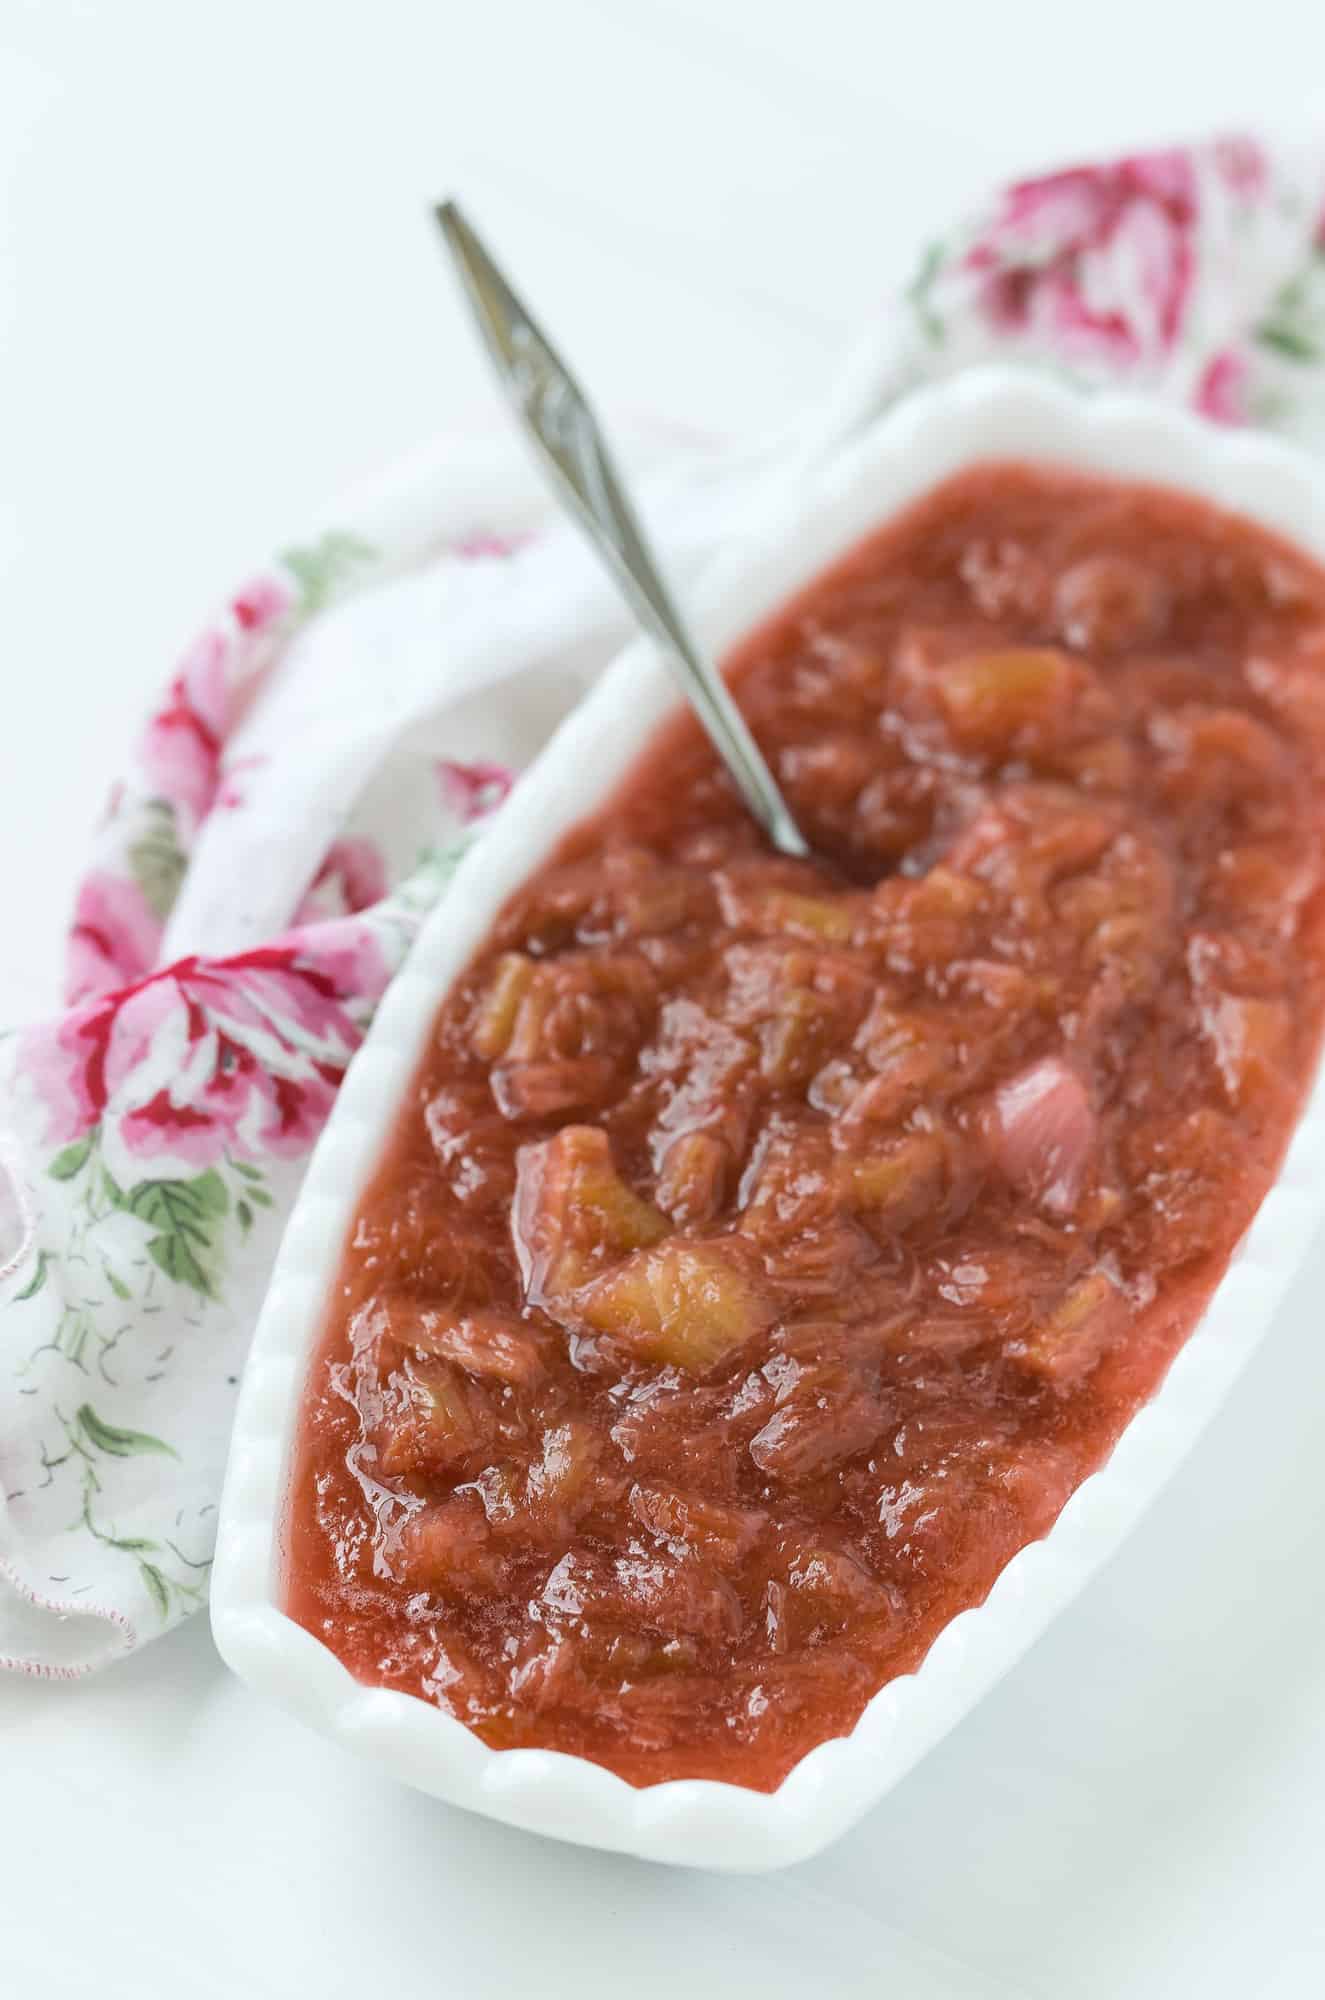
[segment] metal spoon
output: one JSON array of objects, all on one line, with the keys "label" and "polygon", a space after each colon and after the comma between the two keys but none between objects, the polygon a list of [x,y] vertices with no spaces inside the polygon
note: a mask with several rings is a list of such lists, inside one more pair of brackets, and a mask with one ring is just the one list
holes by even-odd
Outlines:
[{"label": "metal spoon", "polygon": [[589,403],[453,200],[439,205],[435,212],[505,391],[550,478],[554,490],[594,546],[645,630],[658,642],[748,806],[780,852],[802,858],[811,852],[725,683],[712,661],[696,646],[668,590]]}]

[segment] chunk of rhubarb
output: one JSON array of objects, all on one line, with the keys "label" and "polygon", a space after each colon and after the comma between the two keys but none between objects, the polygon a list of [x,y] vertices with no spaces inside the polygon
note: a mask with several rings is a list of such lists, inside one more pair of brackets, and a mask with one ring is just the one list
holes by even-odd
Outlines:
[{"label": "chunk of rhubarb", "polygon": [[1315,645],[1295,659],[1255,657],[1247,662],[1246,680],[1278,719],[1288,724],[1295,734],[1316,749],[1325,748],[1325,675],[1322,671],[1322,646],[1318,635]]},{"label": "chunk of rhubarb", "polygon": [[453,1477],[486,1448],[492,1433],[492,1410],[480,1389],[459,1370],[445,1361],[424,1359],[410,1363],[402,1376],[393,1377],[393,1393],[387,1401],[398,1409],[384,1419],[378,1462],[387,1476]]},{"label": "chunk of rhubarb", "polygon": [[756,1086],[756,1057],[751,1041],[686,998],[667,1001],[661,1011],[658,1034],[647,1053],[650,1074],[659,1077],[664,1103],[653,1138],[655,1160],[660,1168],[673,1135],[702,1130],[721,1142],[733,1158],[742,1154],[748,1135],[749,1113]]},{"label": "chunk of rhubarb", "polygon": [[1010,1181],[1029,1190],[1052,1212],[1066,1214],[1073,1209],[1087,1173],[1096,1134],[1096,1119],[1084,1083],[1059,1057],[1047,1057],[1012,1078],[996,1092],[989,1130],[990,1152]]},{"label": "chunk of rhubarb", "polygon": [[452,1363],[472,1375],[518,1386],[528,1385],[546,1372],[537,1339],[529,1325],[513,1314],[478,1310],[466,1313],[431,1307],[405,1297],[388,1299],[365,1327],[376,1349],[379,1367],[389,1363],[388,1348],[432,1356]]},{"label": "chunk of rhubarb", "polygon": [[1078,1281],[1017,1349],[1017,1358],[1023,1367],[1058,1388],[1068,1387],[1091,1369],[1101,1356],[1106,1346],[1124,1332],[1130,1320],[1127,1302],[1106,1273],[1097,1269]]},{"label": "chunk of rhubarb", "polygon": [[1064,654],[1052,648],[1006,648],[972,655],[949,664],[936,676],[935,689],[951,737],[961,748],[1002,753],[1023,745],[1030,738],[1047,736],[1067,717],[1080,672]]},{"label": "chunk of rhubarb", "polygon": [[580,1420],[571,1419],[549,1427],[541,1436],[539,1455],[530,1466],[526,1483],[526,1508],[535,1525],[545,1531],[551,1528],[566,1532],[594,1503],[604,1440],[594,1428]]},{"label": "chunk of rhubarb", "polygon": [[605,884],[615,918],[613,929],[620,938],[659,937],[674,931],[711,905],[711,889],[703,877],[683,869],[664,865],[657,855],[642,847],[629,847],[608,854],[604,869]]},{"label": "chunk of rhubarb", "polygon": [[880,996],[857,1035],[856,1046],[876,1073],[851,1100],[844,1115],[849,1123],[882,1124],[892,1122],[924,1098],[930,1088],[957,1070],[957,1054],[951,1034],[940,1023],[900,1011],[886,996]]},{"label": "chunk of rhubarb", "polygon": [[673,1239],[655,1249],[639,1251],[618,1269],[595,1281],[577,1300],[579,1314],[591,1329],[609,1335],[640,1359],[701,1374],[715,1367],[774,1321],[775,1306],[738,1246],[725,1239],[695,1242]]},{"label": "chunk of rhubarb", "polygon": [[1081,559],[1060,575],[1054,593],[1054,615],[1066,644],[1087,653],[1111,652],[1154,643],[1162,637],[1170,614],[1172,594],[1168,583],[1155,571],[1119,554],[1101,553]]},{"label": "chunk of rhubarb", "polygon": [[546,1142],[521,1148],[517,1162],[517,1186],[512,1219],[513,1236],[526,1293],[532,1302],[562,1299],[610,1263],[666,1235],[668,1224],[658,1210],[635,1194],[617,1174],[606,1134],[594,1127],[567,1126]]},{"label": "chunk of rhubarb", "polygon": [[485,1061],[495,1061],[505,1053],[510,1044],[521,1004],[531,989],[536,969],[534,962],[521,952],[504,953],[497,961],[491,980],[476,1010],[471,1038],[475,1052]]},{"label": "chunk of rhubarb", "polygon": [[1321,875],[1320,862],[1314,844],[1299,835],[1296,839],[1224,848],[1215,858],[1207,880],[1209,895],[1237,920],[1253,919],[1272,926],[1278,937],[1291,938],[1297,929],[1301,909],[1318,886]]},{"label": "chunk of rhubarb", "polygon": [[571,1110],[580,1110],[601,1103],[609,1094],[617,1072],[610,1057],[599,1055],[547,1061],[500,1064],[491,1073],[491,1086],[494,1099],[504,1118],[514,1121],[549,1117]]},{"label": "chunk of rhubarb", "polygon": [[729,1169],[729,1151],[721,1139],[706,1131],[682,1133],[670,1142],[664,1155],[656,1192],[658,1206],[678,1223],[692,1223],[710,1220],[722,1206]]},{"label": "chunk of rhubarb", "polygon": [[839,1371],[810,1371],[755,1435],[748,1449],[757,1468],[770,1476],[796,1483],[827,1473],[874,1443],[885,1423],[878,1397],[855,1386]]},{"label": "chunk of rhubarb", "polygon": [[866,958],[838,949],[785,949],[746,943],[729,947],[724,956],[729,979],[728,1011],[731,1018],[757,1034],[760,1068],[764,1078],[782,1086],[808,1081],[833,1043],[847,1038],[864,1015],[875,987],[874,971]]},{"label": "chunk of rhubarb", "polygon": [[1164,758],[1158,778],[1170,796],[1180,799],[1216,800],[1225,795],[1264,792],[1292,780],[1291,756],[1282,738],[1258,720],[1239,709],[1193,706],[1184,711],[1161,712],[1150,719],[1149,737]]},{"label": "chunk of rhubarb", "polygon": [[1035,903],[1054,885],[1095,865],[1118,838],[1122,826],[1116,812],[1103,801],[1088,802],[1073,788],[1043,781],[1009,786],[977,812],[955,839],[946,856],[949,865],[989,885],[997,896]]},{"label": "chunk of rhubarb", "polygon": [[869,1221],[897,1231],[920,1216],[932,1212],[943,1197],[947,1180],[948,1146],[942,1135],[931,1130],[908,1133],[887,1146],[844,1158],[839,1167],[848,1201]]},{"label": "chunk of rhubarb", "polygon": [[488,1060],[500,1059],[512,1064],[551,1063],[588,1057],[620,1057],[623,1051],[635,1048],[657,998],[654,976],[644,957],[625,953],[593,959],[573,958],[535,963],[510,953],[499,960],[488,995],[480,1007],[473,1038],[476,1051]]},{"label": "chunk of rhubarb", "polygon": [[661,1485],[634,1484],[628,1500],[635,1519],[658,1540],[698,1553],[721,1571],[736,1568],[757,1542],[766,1524],[760,1513]]},{"label": "chunk of rhubarb", "polygon": [[764,1134],[756,1154],[757,1165],[748,1173],[742,1187],[744,1206],[740,1222],[741,1231],[767,1250],[793,1232],[826,1226],[843,1205],[839,1166],[826,1129],[776,1125]]},{"label": "chunk of rhubarb", "polygon": [[819,1062],[826,1033],[833,1015],[828,1004],[820,995],[802,988],[789,988],[778,996],[771,1014],[759,1027],[760,1067],[765,1079],[778,1085],[787,1086],[810,1075]]},{"label": "chunk of rhubarb", "polygon": [[730,1583],[696,1560],[676,1560],[665,1552],[640,1549],[609,1558],[578,1552],[567,1554],[551,1571],[542,1591],[542,1602],[553,1612],[575,1620],[596,1621],[706,1639],[731,1641],[738,1636],[744,1621],[740,1601]]},{"label": "chunk of rhubarb", "polygon": [[1108,975],[1126,997],[1136,998],[1153,989],[1173,940],[1174,873],[1171,861],[1152,844],[1129,832],[1116,839],[1095,869],[1063,884],[1053,897],[1054,918],[1070,932],[1077,934],[1082,961]]},{"label": "chunk of rhubarb", "polygon": [[424,1507],[406,1522],[383,1557],[389,1572],[404,1584],[441,1598],[462,1600],[488,1597],[501,1591],[509,1576],[510,1559],[492,1534],[476,1494],[463,1491],[434,1506]]},{"label": "chunk of rhubarb", "polygon": [[1282,1001],[1213,992],[1201,1001],[1201,1019],[1224,1089],[1234,1104],[1253,1098],[1282,1083],[1285,1063],[1292,1048],[1293,1024],[1290,1008]]},{"label": "chunk of rhubarb", "polygon": [[1219,1239],[1225,1205],[1248,1200],[1259,1168],[1256,1157],[1236,1119],[1203,1104],[1175,1122],[1170,1115],[1136,1122],[1123,1137],[1122,1153],[1130,1178],[1144,1192],[1144,1208],[1133,1211],[1132,1231],[1141,1257],[1159,1272],[1178,1267],[1208,1252]]},{"label": "chunk of rhubarb", "polygon": [[920,876],[906,881],[905,913],[913,920],[946,919],[960,922],[969,919],[987,902],[987,891],[978,881],[939,862]]},{"label": "chunk of rhubarb", "polygon": [[1130,741],[1122,735],[1103,735],[1086,742],[1066,748],[1054,758],[1053,769],[1072,779],[1086,792],[1107,793],[1128,791],[1137,779],[1137,753]]},{"label": "chunk of rhubarb", "polygon": [[783,1538],[776,1573],[765,1588],[765,1631],[773,1653],[782,1654],[818,1643],[855,1622],[890,1617],[894,1605],[888,1590],[856,1553],[790,1534]]},{"label": "chunk of rhubarb", "polygon": [[723,906],[729,922],[754,930],[758,935],[770,937],[787,936],[811,943],[838,945],[850,942],[854,926],[853,910],[847,899],[816,896],[783,888],[748,889],[742,886],[723,894]]}]

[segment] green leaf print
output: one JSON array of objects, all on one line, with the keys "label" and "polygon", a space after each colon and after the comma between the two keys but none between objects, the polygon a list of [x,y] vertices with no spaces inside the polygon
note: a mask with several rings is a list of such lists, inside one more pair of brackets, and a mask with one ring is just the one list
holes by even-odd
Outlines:
[{"label": "green leaf print", "polygon": [[132,1295],[130,1287],[120,1278],[107,1262],[103,1259],[102,1269],[107,1283],[114,1296],[122,1300],[128,1300]]},{"label": "green leaf print", "polygon": [[24,1288],[15,1295],[15,1303],[22,1302],[32,1298],[42,1289],[46,1281],[49,1253],[41,1250],[38,1255],[36,1268],[32,1277]]},{"label": "green leaf print", "polygon": [[211,1169],[186,1184],[205,1213],[215,1216],[225,1216],[229,1207],[229,1195],[223,1180],[215,1169]]},{"label": "green leaf print", "polygon": [[150,1434],[111,1425],[99,1417],[90,1404],[85,1403],[75,1412],[75,1423],[85,1438],[98,1450],[110,1456],[122,1458],[142,1454],[166,1455],[177,1458],[178,1454],[164,1441]]},{"label": "green leaf print", "polygon": [[122,1198],[122,1206],[156,1231],[146,1245],[148,1255],[167,1277],[208,1297],[214,1296],[214,1270],[219,1250],[215,1226],[229,1211],[230,1197],[222,1177],[213,1169],[190,1180],[157,1180],[140,1182]]},{"label": "green leaf print", "polygon": [[75,1178],[87,1162],[92,1146],[92,1135],[89,1134],[63,1148],[50,1162],[47,1170],[50,1176],[58,1181],[68,1181]]},{"label": "green leaf print", "polygon": [[1258,329],[1257,337],[1261,345],[1268,347],[1292,360],[1300,362],[1311,362],[1317,359],[1318,353],[1316,345],[1300,330],[1290,325],[1268,321]]},{"label": "green leaf print", "polygon": [[1278,289],[1264,318],[1253,333],[1258,344],[1297,364],[1314,364],[1325,354],[1325,262],[1317,252],[1297,273]]},{"label": "green leaf print", "polygon": [[945,323],[932,305],[930,294],[944,263],[945,251],[942,241],[934,241],[925,248],[918,271],[906,291],[906,297],[928,341],[935,346],[945,339]]},{"label": "green leaf print", "polygon": [[148,1255],[163,1273],[175,1283],[186,1285],[208,1299],[215,1295],[211,1276],[186,1236],[181,1233],[153,1237],[146,1246]]},{"label": "green leaf print", "polygon": [[187,866],[187,859],[179,843],[175,809],[165,800],[152,800],[147,807],[144,830],[128,849],[128,859],[133,878],[149,908],[159,920],[165,921],[175,901]]},{"label": "green leaf print", "polygon": [[154,1601],[163,1620],[168,1617],[170,1605],[168,1583],[161,1571],[153,1563],[143,1560],[138,1565],[144,1583]]},{"label": "green leaf print", "polygon": [[282,554],[281,560],[299,586],[301,613],[309,615],[321,610],[349,579],[356,568],[375,559],[378,551],[355,535],[339,531],[330,531],[311,547],[290,549]]}]

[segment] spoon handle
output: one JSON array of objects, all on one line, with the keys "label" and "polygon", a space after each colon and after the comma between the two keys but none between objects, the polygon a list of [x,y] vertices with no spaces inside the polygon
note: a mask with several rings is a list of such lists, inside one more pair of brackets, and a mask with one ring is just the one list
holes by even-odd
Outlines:
[{"label": "spoon handle", "polygon": [[750,809],[781,853],[805,858],[810,851],[722,676],[695,644],[664,581],[588,401],[454,202],[446,201],[435,212],[508,398],[561,498],[603,560],[639,620],[661,648]]}]

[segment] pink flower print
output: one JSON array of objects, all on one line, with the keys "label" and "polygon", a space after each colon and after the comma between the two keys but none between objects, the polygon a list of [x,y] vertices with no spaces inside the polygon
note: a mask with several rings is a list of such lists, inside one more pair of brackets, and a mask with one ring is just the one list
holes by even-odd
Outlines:
[{"label": "pink flower print", "polygon": [[214,630],[201,637],[171,684],[166,705],[151,720],[139,750],[147,779],[156,794],[197,823],[208,811],[214,798],[228,703],[227,647],[224,635]]},{"label": "pink flower print", "polygon": [[1073,169],[1016,184],[1006,190],[994,222],[964,259],[988,320],[1000,333],[1033,337],[1070,356],[1124,367],[1153,352],[1167,352],[1177,335],[1194,274],[1195,182],[1189,155],[1176,151],[1129,158],[1108,166]]},{"label": "pink flower print", "polygon": [[492,811],[504,801],[514,782],[515,774],[509,767],[493,762],[462,762],[451,760],[439,760],[436,768],[444,802],[450,811],[465,825],[471,824]]},{"label": "pink flower print", "polygon": [[1213,158],[1216,170],[1229,190],[1245,200],[1253,200],[1264,192],[1269,178],[1268,161],[1264,150],[1257,140],[1245,134],[1229,134],[1217,139],[1213,146]]},{"label": "pink flower print", "polygon": [[360,915],[328,919],[287,932],[274,946],[293,950],[303,970],[300,983],[293,989],[301,1002],[297,1016],[310,1033],[342,1035],[347,1020],[357,1039],[357,1022],[365,1023],[387,986],[409,941],[402,935],[395,940],[398,949],[394,960],[387,957],[374,924]]},{"label": "pink flower print", "polygon": [[142,977],[154,963],[163,928],[133,880],[103,871],[92,871],[84,878],[78,893],[69,944],[68,991],[72,1003]]},{"label": "pink flower print", "polygon": [[165,1162],[197,1172],[206,1171],[229,1151],[246,1159],[297,1159],[308,1151],[328,1116],[344,1070],[344,1063],[312,1063],[301,1077],[266,1068],[253,1049],[220,1030],[204,1038],[197,1051],[197,1075],[186,1088],[163,1084],[146,1102],[126,1108],[118,1120],[119,1145],[128,1156],[159,1169]]},{"label": "pink flower print", "polygon": [[505,533],[480,528],[473,530],[457,539],[452,545],[453,553],[465,560],[476,560],[488,558],[508,559],[530,543],[534,538],[529,531]]},{"label": "pink flower print", "polygon": [[362,924],[345,919],[225,960],[187,959],[92,1003],[25,1037],[24,1068],[45,1106],[51,1143],[64,1143],[99,1125],[110,1171],[130,1177],[150,1163],[153,1173],[204,1170],[223,1158],[294,1158],[306,1151],[327,1115],[346,1064],[362,1035],[358,1017],[367,1013],[384,988],[390,970],[374,937]]},{"label": "pink flower print", "polygon": [[388,884],[385,862],[378,846],[366,837],[348,837],[333,844],[327,853],[318,872],[296,911],[294,922],[298,925],[358,912],[381,900],[387,894]]},{"label": "pink flower print", "polygon": [[292,608],[296,597],[289,584],[278,576],[264,574],[253,578],[240,590],[231,602],[231,612],[239,626],[246,632],[257,633],[274,623]]},{"label": "pink flower print", "polygon": [[1251,369],[1246,356],[1233,349],[1225,349],[1214,355],[1203,370],[1193,394],[1193,405],[1202,414],[1214,421],[1230,425],[1241,425],[1249,420],[1247,395]]}]

